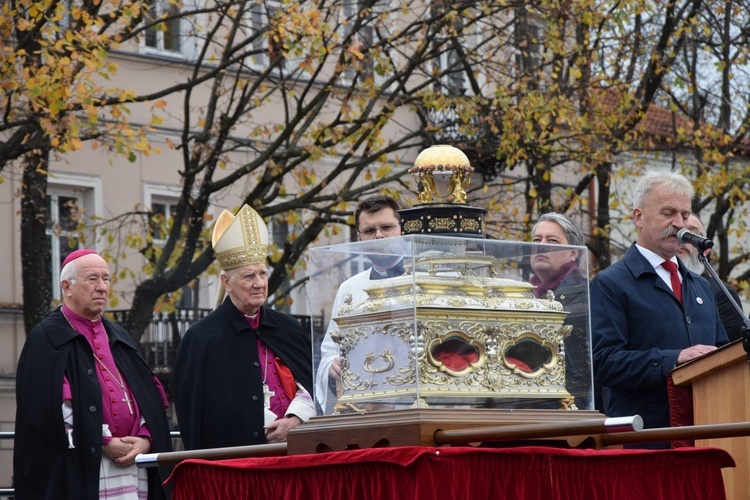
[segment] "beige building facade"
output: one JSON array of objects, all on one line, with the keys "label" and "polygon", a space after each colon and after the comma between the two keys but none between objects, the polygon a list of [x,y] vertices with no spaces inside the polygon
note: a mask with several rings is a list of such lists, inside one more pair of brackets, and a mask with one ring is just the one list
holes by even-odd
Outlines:
[{"label": "beige building facade", "polygon": [[[82,150],[53,158],[49,172],[50,218],[48,240],[52,253],[53,283],[49,284],[59,305],[60,295],[58,278],[62,260],[70,250],[70,240],[75,237],[79,218],[92,226],[115,219],[125,213],[150,211],[167,215],[179,197],[181,177],[178,172],[184,168],[182,154],[170,146],[178,141],[182,125],[179,111],[183,105],[184,93],[164,97],[164,121],[149,134],[149,142],[160,154],[139,155],[134,162],[85,144]],[[0,186],[0,216],[1,224],[0,254],[6,264],[0,270],[0,278],[6,285],[0,290],[0,431],[14,431],[15,411],[15,370],[26,335],[22,312],[22,264],[20,254],[20,223],[22,170],[19,163],[3,171],[4,182]],[[132,44],[111,55],[111,60],[118,65],[117,80],[110,85],[146,94],[187,79],[192,71],[191,60],[201,45],[196,40],[178,48],[170,44],[168,33],[156,32],[136,45]],[[134,215],[132,225],[122,227],[114,244],[98,233],[87,231],[78,246],[124,254],[110,269],[116,277],[124,270],[135,275],[117,281],[113,286],[109,310],[123,310],[130,306],[135,285],[147,276],[141,271],[145,261],[136,250],[122,245],[123,239],[140,231],[142,226]],[[224,209],[237,210],[256,179],[249,177],[217,193],[211,199],[209,212],[215,219]],[[213,305],[217,284],[216,276],[206,272],[197,282],[191,307],[210,309]],[[272,101],[261,108],[248,120],[247,127],[263,122],[272,128],[283,123],[283,104]],[[0,440],[0,488],[12,486],[12,439]],[[404,128],[418,127],[418,120],[410,112],[396,111],[396,126],[389,126],[386,135],[398,136]],[[128,118],[133,125],[147,125],[151,119],[150,104],[129,105],[131,112]],[[293,293],[289,314],[310,315],[303,287]],[[322,234],[318,244],[329,244],[351,239],[352,235],[348,227],[336,234]],[[193,101],[208,101],[209,86],[194,89]],[[315,162],[314,168],[323,173],[334,164],[330,158],[323,157]],[[233,152],[235,164],[240,164],[255,153],[248,149]],[[290,181],[288,196],[296,196],[298,187]],[[419,152],[407,152],[399,161],[407,161]],[[333,183],[327,188],[332,192],[341,187]],[[237,130],[238,136],[249,131]],[[321,113],[333,112],[324,108]],[[278,222],[268,221],[270,226]]]},{"label": "beige building facade", "polygon": [[[185,167],[181,153],[170,146],[179,142],[184,93],[164,96],[163,122],[153,128],[148,140],[161,153],[137,156],[134,162],[85,145],[80,151],[55,158],[50,166],[49,185],[51,223],[47,239],[52,252],[53,283],[48,284],[59,301],[59,268],[74,231],[74,215],[89,221],[109,221],[129,212],[170,213],[180,193],[180,171]],[[20,198],[22,173],[18,165],[2,172],[5,182],[0,185],[0,256],[5,264],[0,270],[0,281],[5,284],[0,290],[0,431],[13,432],[15,416],[15,371],[26,333],[21,309],[22,295],[20,244]],[[110,55],[119,68],[117,78],[111,85],[145,94],[188,79],[193,68],[190,63],[203,46],[201,39],[178,36],[187,32],[188,26],[171,25],[167,31],[151,31],[137,44],[132,44]],[[144,222],[134,215],[131,226],[122,226],[113,244],[94,232],[88,232],[85,247],[125,253],[111,271],[118,276],[126,270],[135,276],[119,280],[113,287],[111,309],[122,310],[130,306],[136,284],[147,276],[141,271],[145,261],[139,253],[120,244],[126,237],[138,234]],[[272,99],[246,118],[243,127],[233,132],[239,137],[246,136],[255,125],[282,126],[286,103]],[[211,198],[210,211],[214,218],[225,209],[236,210],[256,181],[252,176],[217,193]],[[413,108],[397,108],[383,135],[385,141],[394,140],[423,126]],[[191,307],[212,308],[217,284],[215,276],[207,272],[196,281]],[[10,486],[12,481],[12,441],[2,440],[0,444],[0,487]],[[304,287],[294,291],[288,313],[300,315],[328,314],[328,311],[310,311]],[[395,171],[407,171],[421,149],[415,146],[386,159]],[[577,168],[555,170],[555,181],[561,192],[577,184]],[[151,120],[151,103],[130,106],[130,123],[144,125]],[[315,245],[332,244],[356,238],[347,226],[338,232],[324,232]],[[404,173],[404,183],[393,187],[403,192],[404,206],[417,202],[415,193],[406,191],[415,186],[410,175]],[[338,158],[323,155],[309,166],[322,174],[334,168]],[[248,148],[231,152],[230,164],[239,164],[259,153]],[[585,210],[571,214],[589,237],[590,217]],[[209,86],[194,88],[193,103],[207,102],[210,98]],[[297,196],[305,190],[290,179],[286,196]],[[518,202],[521,213],[525,209],[517,196],[507,196],[509,203],[504,208],[509,215],[515,212],[509,204]],[[261,72],[268,62],[266,53],[252,63]],[[343,181],[337,180],[325,188],[332,194],[343,187]],[[326,118],[337,111],[333,104],[318,111]],[[448,51],[439,57],[438,64],[450,64],[452,54]],[[634,234],[625,230],[618,237],[626,246]],[[473,186],[482,186],[481,175],[474,175]],[[374,166],[365,174],[374,176],[378,167]],[[446,85],[462,85],[454,77]],[[509,175],[520,176],[524,169],[519,168]],[[628,219],[625,210],[618,217]],[[300,214],[300,225],[304,224],[304,214]],[[487,218],[499,217],[491,212]],[[584,198],[596,193],[585,192]],[[632,160],[624,157],[623,164]]]}]

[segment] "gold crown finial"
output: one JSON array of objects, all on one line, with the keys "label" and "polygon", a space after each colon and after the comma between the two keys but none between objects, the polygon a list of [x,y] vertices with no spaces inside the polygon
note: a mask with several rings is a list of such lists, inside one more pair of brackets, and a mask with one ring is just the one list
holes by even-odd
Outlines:
[{"label": "gold crown finial", "polygon": [[420,203],[431,203],[436,198],[449,200],[457,204],[466,204],[466,189],[470,184],[473,168],[470,164],[468,157],[459,149],[449,145],[434,145],[422,151],[416,159],[413,167],[408,170],[416,179],[418,187],[418,196]]}]

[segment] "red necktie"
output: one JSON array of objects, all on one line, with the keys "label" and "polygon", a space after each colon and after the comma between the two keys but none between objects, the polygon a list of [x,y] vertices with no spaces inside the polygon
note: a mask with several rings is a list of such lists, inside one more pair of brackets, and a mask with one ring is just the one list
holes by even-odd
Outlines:
[{"label": "red necktie", "polygon": [[682,303],[682,296],[681,283],[679,275],[677,270],[677,266],[674,262],[670,261],[665,261],[660,265],[669,272],[672,288],[675,295],[679,302]]}]

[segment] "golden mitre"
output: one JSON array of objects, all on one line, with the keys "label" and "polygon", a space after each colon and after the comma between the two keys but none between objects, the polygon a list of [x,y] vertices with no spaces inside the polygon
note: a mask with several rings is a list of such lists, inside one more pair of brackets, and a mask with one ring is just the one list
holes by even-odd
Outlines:
[{"label": "golden mitre", "polygon": [[218,218],[214,226],[212,241],[214,252],[220,266],[224,271],[252,264],[265,264],[268,253],[268,233],[266,225],[261,216],[250,206],[244,205],[235,216],[225,209]]},{"label": "golden mitre", "polygon": [[[212,244],[216,258],[222,270],[229,270],[252,264],[265,264],[267,259],[269,242],[267,226],[261,216],[251,206],[245,205],[238,211],[236,216],[225,209],[218,218],[214,226],[212,238]],[[219,306],[223,300],[225,291],[223,286],[220,282],[216,299],[215,308]]]}]

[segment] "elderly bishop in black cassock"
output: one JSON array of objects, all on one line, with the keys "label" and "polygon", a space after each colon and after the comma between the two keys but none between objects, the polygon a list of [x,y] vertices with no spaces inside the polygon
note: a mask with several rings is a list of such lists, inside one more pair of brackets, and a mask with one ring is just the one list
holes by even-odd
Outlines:
[{"label": "elderly bishop in black cassock", "polygon": [[181,436],[187,449],[197,449],[284,442],[290,430],[315,415],[315,407],[310,395],[312,390],[312,367],[310,333],[303,330],[297,319],[264,306],[268,295],[268,270],[266,264],[268,249],[268,233],[264,221],[256,211],[245,204],[235,216],[225,210],[215,224],[212,243],[221,271],[217,307],[213,312],[189,328],[179,347],[175,365],[175,403]]},{"label": "elderly bishop in black cassock", "polygon": [[80,500],[106,498],[128,500],[165,498],[167,494],[161,484],[169,473],[169,469],[140,469],[134,464],[137,454],[151,452],[168,452],[172,449],[166,412],[167,402],[160,383],[153,375],[135,343],[121,326],[102,317],[112,283],[107,262],[95,250],[81,249],[73,252],[63,262],[60,280],[64,303],[29,331],[19,360],[16,378],[16,411],[14,457],[14,479],[16,499]]}]

